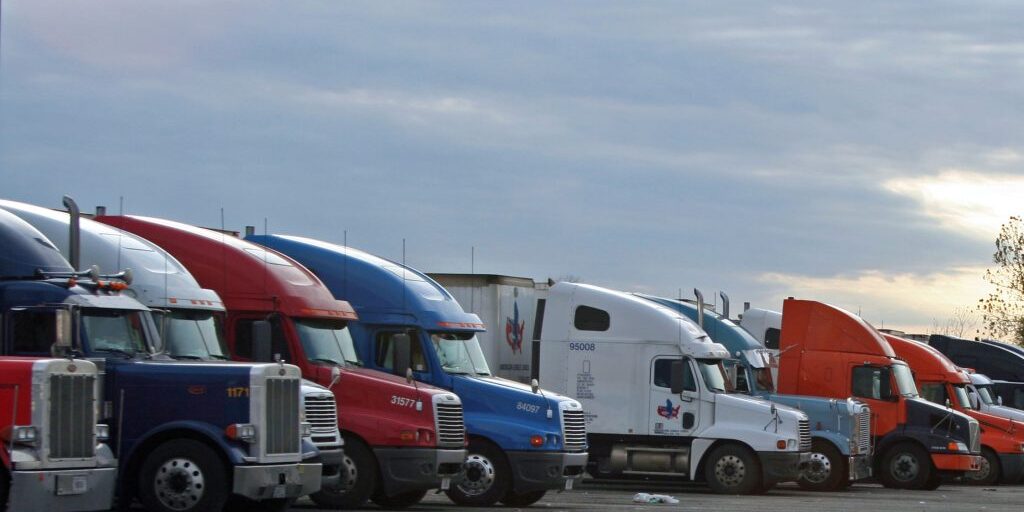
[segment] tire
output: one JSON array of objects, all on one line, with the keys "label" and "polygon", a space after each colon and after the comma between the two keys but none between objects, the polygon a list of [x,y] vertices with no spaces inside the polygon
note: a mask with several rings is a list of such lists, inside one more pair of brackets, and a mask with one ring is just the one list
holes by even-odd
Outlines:
[{"label": "tire", "polygon": [[173,439],[158,446],[147,455],[140,468],[138,486],[138,497],[147,511],[155,512],[218,512],[222,510],[229,496],[229,480],[226,467],[214,450],[204,443],[189,439]]},{"label": "tire", "polygon": [[942,478],[941,474],[937,471],[933,471],[922,489],[925,490],[929,490],[929,491],[938,489],[942,483]]},{"label": "tire", "polygon": [[797,482],[800,487],[805,490],[821,492],[830,492],[840,489],[843,482],[848,480],[848,463],[846,459],[832,443],[823,439],[814,439],[812,443],[812,458],[809,469],[805,470]]},{"label": "tire", "polygon": [[372,502],[384,509],[403,509],[419,503],[428,492],[425,490],[416,490],[403,492],[393,496],[384,496],[378,493],[371,497]]},{"label": "tire", "polygon": [[1002,474],[1000,461],[995,451],[988,447],[982,447],[980,467],[978,471],[968,472],[963,476],[963,482],[970,485],[977,485],[988,486],[995,485],[1000,479]]},{"label": "tire", "polygon": [[0,464],[0,511],[6,511],[8,503],[11,481],[7,468]]},{"label": "tire", "polygon": [[342,509],[358,508],[364,504],[374,493],[378,477],[377,462],[371,451],[361,441],[345,435],[344,442],[344,455],[339,470],[341,474],[339,484],[325,487],[310,496],[313,502],[323,508]]},{"label": "tire", "polygon": [[547,490],[538,490],[536,491],[531,491],[519,494],[514,493],[510,491],[500,500],[503,505],[511,507],[527,507],[532,505],[541,499],[546,494]]},{"label": "tire", "polygon": [[488,442],[475,439],[470,441],[465,467],[465,478],[446,491],[447,496],[455,503],[462,506],[492,506],[508,493],[511,487],[511,470],[503,452]]},{"label": "tire", "polygon": [[760,462],[754,453],[746,447],[736,444],[731,443],[721,445],[711,451],[704,463],[705,478],[712,491],[719,494],[755,494],[762,488],[762,474]]},{"label": "tire", "polygon": [[894,445],[888,449],[882,457],[880,465],[879,478],[886,487],[902,489],[912,489],[917,490],[926,489],[927,485],[935,472],[928,453],[916,443],[902,442]]}]

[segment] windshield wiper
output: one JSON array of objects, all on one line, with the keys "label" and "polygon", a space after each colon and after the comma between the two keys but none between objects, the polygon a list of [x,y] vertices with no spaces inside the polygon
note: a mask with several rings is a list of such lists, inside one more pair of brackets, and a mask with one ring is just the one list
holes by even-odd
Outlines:
[{"label": "windshield wiper", "polygon": [[171,357],[176,359],[199,360],[203,360],[204,358],[200,356],[184,354],[167,354]]},{"label": "windshield wiper", "polygon": [[457,375],[468,375],[473,373],[471,372],[451,367],[443,367],[443,370],[447,373]]},{"label": "windshield wiper", "polygon": [[138,351],[119,348],[113,347],[105,347],[103,348],[96,348],[93,350],[100,352],[109,352],[123,355],[125,358],[130,359],[134,358],[138,353]]},{"label": "windshield wiper", "polygon": [[318,362],[325,363],[333,365],[341,365],[343,364],[335,360],[328,358],[319,357],[310,358],[311,363],[312,362]]},{"label": "windshield wiper", "polygon": [[357,360],[352,360],[346,359],[345,362],[349,364],[351,364],[358,367],[363,367],[364,365],[361,361]]}]

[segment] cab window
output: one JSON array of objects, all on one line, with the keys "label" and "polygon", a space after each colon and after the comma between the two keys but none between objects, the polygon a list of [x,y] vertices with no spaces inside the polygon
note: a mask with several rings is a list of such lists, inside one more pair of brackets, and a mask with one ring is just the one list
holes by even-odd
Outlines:
[{"label": "cab window", "polygon": [[[659,359],[654,362],[653,382],[654,386],[668,389],[671,388],[671,364],[679,359]],[[694,376],[689,364],[684,359],[683,364],[683,387],[685,391],[697,391]]]},{"label": "cab window", "polygon": [[920,385],[920,393],[923,398],[931,402],[939,404],[945,404],[948,397],[946,390],[945,385],[940,383],[924,383]]},{"label": "cab window", "polygon": [[375,342],[375,360],[376,366],[387,370],[393,372],[393,357],[394,345],[393,340],[395,335],[406,333],[410,338],[410,361],[412,369],[417,372],[424,372],[428,371],[428,364],[422,346],[418,329],[410,331],[389,331],[376,333]]},{"label": "cab window", "polygon": [[890,372],[888,368],[868,366],[853,367],[852,374],[852,386],[851,393],[856,397],[879,400],[889,400],[892,396]]},{"label": "cab window", "polygon": [[[252,335],[253,323],[260,319],[241,319],[236,322],[234,353],[239,357],[247,359],[252,359]],[[283,331],[281,320],[276,317],[270,318],[271,330],[271,356],[279,354],[282,359],[287,362],[293,361],[286,338]]]}]

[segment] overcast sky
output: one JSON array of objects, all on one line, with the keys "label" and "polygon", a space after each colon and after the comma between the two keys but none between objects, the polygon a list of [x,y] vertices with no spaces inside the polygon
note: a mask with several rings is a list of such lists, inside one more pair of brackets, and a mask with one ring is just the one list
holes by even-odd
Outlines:
[{"label": "overcast sky", "polygon": [[1024,8],[1019,2],[533,2],[217,2],[208,0],[88,2],[3,0],[0,50],[0,197],[56,207],[68,192],[87,210],[101,203],[117,214],[123,196],[126,211],[218,227],[222,207],[229,230],[268,222],[269,230],[342,242],[400,261],[405,238],[408,263],[427,272],[469,272],[471,246],[476,247],[476,271],[542,278],[574,275],[592,284],[675,296],[679,289],[725,290],[737,302],[777,309],[788,295],[834,302],[881,326],[919,331],[980,299],[998,228],[1011,214],[1024,214]]}]

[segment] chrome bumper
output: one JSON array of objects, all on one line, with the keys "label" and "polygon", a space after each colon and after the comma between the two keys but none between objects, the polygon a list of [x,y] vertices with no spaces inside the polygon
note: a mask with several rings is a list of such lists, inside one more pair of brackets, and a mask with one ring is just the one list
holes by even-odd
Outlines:
[{"label": "chrome bumper", "polygon": [[866,479],[872,477],[872,458],[868,455],[857,455],[853,456],[850,456],[848,461],[849,475],[849,481],[856,481]]},{"label": "chrome bumper", "polygon": [[318,491],[321,487],[322,463],[298,463],[295,464],[234,466],[232,493],[257,501],[268,499],[301,497]]},{"label": "chrome bumper", "polygon": [[113,499],[117,478],[117,468],[88,468],[90,469],[71,470],[12,471],[8,510],[12,511],[31,510],[45,510],[67,512],[74,512],[96,510],[109,510],[113,505]]}]

